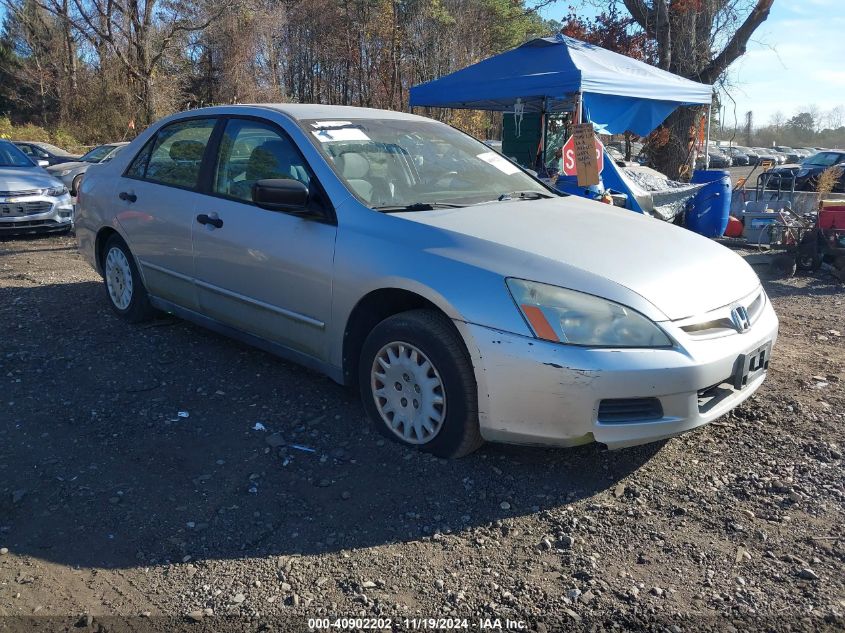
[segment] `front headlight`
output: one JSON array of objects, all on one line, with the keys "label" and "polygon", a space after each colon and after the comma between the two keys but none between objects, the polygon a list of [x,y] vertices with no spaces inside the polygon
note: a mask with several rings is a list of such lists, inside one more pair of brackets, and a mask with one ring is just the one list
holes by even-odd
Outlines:
[{"label": "front headlight", "polygon": [[648,348],[673,346],[671,340],[656,324],[635,310],[614,302],[591,295],[541,283],[509,278],[506,283],[514,300],[537,338],[550,341],[583,346]]},{"label": "front headlight", "polygon": [[801,169],[797,172],[796,177],[802,177],[806,176],[810,173],[808,169]]},{"label": "front headlight", "polygon": [[60,171],[58,175],[61,177],[63,177],[69,175],[72,171],[72,169],[67,169]]},{"label": "front headlight", "polygon": [[59,197],[64,195],[68,193],[68,189],[63,185],[62,186],[45,189],[43,191],[43,195],[54,197]]}]

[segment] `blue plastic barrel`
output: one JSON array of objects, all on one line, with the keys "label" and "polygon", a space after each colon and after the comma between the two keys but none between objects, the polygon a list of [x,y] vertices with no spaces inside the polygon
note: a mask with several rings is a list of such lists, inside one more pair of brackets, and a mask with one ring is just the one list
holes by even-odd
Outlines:
[{"label": "blue plastic barrel", "polygon": [[732,184],[729,170],[696,170],[693,174],[692,183],[706,183],[692,200],[686,214],[686,227],[695,232],[708,237],[718,237],[723,235],[727,226],[730,215]]},{"label": "blue plastic barrel", "polygon": [[579,187],[577,176],[568,176],[562,173],[558,179],[555,186],[558,190],[564,193],[584,197],[591,199],[595,199],[601,196],[604,191],[604,187],[601,181],[598,186],[590,187]]}]

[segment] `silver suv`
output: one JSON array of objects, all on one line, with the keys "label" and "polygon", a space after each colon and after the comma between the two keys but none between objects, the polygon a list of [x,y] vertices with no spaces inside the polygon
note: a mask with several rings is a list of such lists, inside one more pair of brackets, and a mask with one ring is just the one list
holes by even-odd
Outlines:
[{"label": "silver suv", "polygon": [[366,412],[379,430],[399,442],[445,456],[461,456],[488,440],[568,446],[596,440],[615,448],[664,438],[707,423],[748,398],[763,383],[779,322],[755,274],[741,258],[719,245],[683,229],[626,210],[556,193],[488,146],[442,123],[404,113],[332,106],[287,104],[216,107],[178,114],[153,125],[110,163],[92,166],[82,182],[77,227],[80,249],[104,278],[108,299],[118,316],[135,323],[163,310],[241,339],[322,372],[341,383],[358,384]]}]

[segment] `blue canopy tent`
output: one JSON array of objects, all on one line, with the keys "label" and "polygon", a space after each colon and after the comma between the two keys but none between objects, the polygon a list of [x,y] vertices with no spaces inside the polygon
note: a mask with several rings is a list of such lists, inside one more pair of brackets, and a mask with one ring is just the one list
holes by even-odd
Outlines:
[{"label": "blue canopy tent", "polygon": [[[629,131],[642,136],[649,134],[677,108],[686,105],[708,105],[708,120],[705,156],[709,156],[710,110],[713,86],[692,81],[623,55],[562,35],[531,40],[518,47],[435,80],[411,87],[409,105],[413,107],[436,107],[511,112],[538,112],[543,115],[541,151],[545,155],[545,114],[550,113],[575,112],[577,121],[591,121],[600,133],[617,134]],[[634,193],[635,188],[605,154],[604,183],[629,194],[629,209],[644,212]]]},{"label": "blue canopy tent", "polygon": [[410,93],[410,107],[422,106],[500,111],[513,111],[518,101],[526,112],[560,112],[573,110],[576,103],[582,103],[581,118],[593,122],[603,133],[614,134],[630,131],[643,136],[654,130],[673,110],[682,105],[710,105],[712,100],[712,86],[692,81],[623,55],[562,35],[535,39],[518,47],[435,80],[412,87]]}]

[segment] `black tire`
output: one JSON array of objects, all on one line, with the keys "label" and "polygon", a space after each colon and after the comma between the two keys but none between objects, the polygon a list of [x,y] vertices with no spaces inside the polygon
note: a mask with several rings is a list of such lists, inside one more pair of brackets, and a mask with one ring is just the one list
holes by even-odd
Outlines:
[{"label": "black tire", "polygon": [[[477,387],[470,358],[462,339],[450,320],[439,312],[421,309],[402,313],[389,317],[374,327],[365,340],[359,361],[358,378],[362,401],[367,415],[378,431],[394,441],[446,458],[458,458],[473,452],[483,444],[479,428]],[[378,354],[392,343],[402,343],[418,349],[431,363],[442,384],[445,404],[445,414],[435,434],[430,439],[416,438],[417,442],[404,440],[381,415],[374,391],[372,371]],[[410,382],[418,380],[414,376]]]},{"label": "black tire", "polygon": [[772,257],[769,263],[769,272],[772,278],[786,278],[794,276],[797,268],[796,258],[792,255],[780,254]]},{"label": "black tire", "polygon": [[75,197],[78,193],[79,189],[83,176],[83,174],[79,174],[74,177],[71,183],[70,194]]},{"label": "black tire", "polygon": [[817,252],[806,249],[800,249],[796,257],[796,265],[798,270],[809,272],[815,272],[821,267],[822,261],[822,256]]},{"label": "black tire", "polygon": [[[105,292],[110,305],[115,313],[124,320],[130,323],[139,323],[150,320],[155,316],[155,310],[150,303],[148,294],[144,286],[133,256],[125,241],[116,234],[108,239],[102,255],[102,266]],[[127,261],[131,277],[131,284],[130,299],[125,307],[119,306],[112,297],[109,286],[107,266],[109,255],[114,250],[119,251]]]}]

